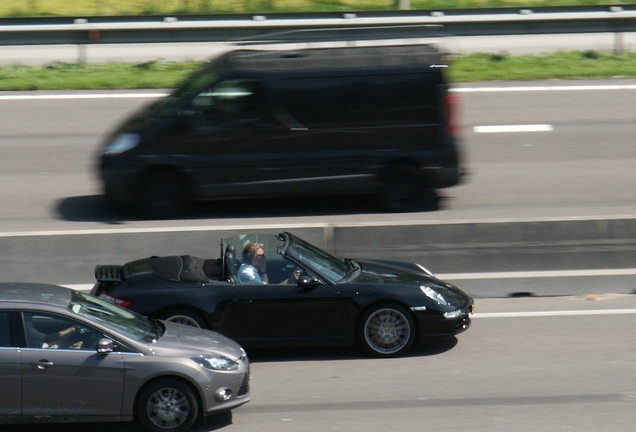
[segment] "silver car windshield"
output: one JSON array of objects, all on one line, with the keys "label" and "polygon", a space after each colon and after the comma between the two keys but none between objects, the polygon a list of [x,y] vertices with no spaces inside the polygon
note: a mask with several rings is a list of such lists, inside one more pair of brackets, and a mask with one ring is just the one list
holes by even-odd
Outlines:
[{"label": "silver car windshield", "polygon": [[137,340],[148,342],[154,342],[158,339],[157,328],[153,322],[142,316],[97,298],[81,292],[75,291],[73,293],[69,308],[73,313],[114,330],[125,336]]}]

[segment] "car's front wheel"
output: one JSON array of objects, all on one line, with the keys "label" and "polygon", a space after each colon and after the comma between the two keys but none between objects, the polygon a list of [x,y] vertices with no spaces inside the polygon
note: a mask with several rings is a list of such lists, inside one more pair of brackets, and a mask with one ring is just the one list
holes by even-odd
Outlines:
[{"label": "car's front wheel", "polygon": [[398,305],[389,305],[388,304],[374,307],[366,312],[361,318],[359,332],[359,338],[365,349],[371,354],[380,357],[393,357],[401,355],[408,351],[412,346],[415,340],[415,328],[414,321],[406,309]]},{"label": "car's front wheel", "polygon": [[184,432],[190,429],[197,419],[199,410],[197,399],[192,389],[186,383],[173,379],[165,379],[149,384],[139,395],[137,407],[137,417],[141,425],[149,432]]}]

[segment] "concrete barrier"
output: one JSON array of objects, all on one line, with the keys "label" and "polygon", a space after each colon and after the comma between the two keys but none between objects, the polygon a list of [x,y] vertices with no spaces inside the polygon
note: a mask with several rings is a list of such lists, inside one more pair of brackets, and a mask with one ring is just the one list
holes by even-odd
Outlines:
[{"label": "concrete barrier", "polygon": [[94,283],[93,270],[96,264],[122,264],[131,260],[153,255],[190,254],[203,257],[219,257],[220,239],[244,232],[254,231],[275,233],[287,230],[340,257],[381,258],[419,262],[439,276],[461,287],[476,297],[493,297],[522,294],[543,295],[565,295],[595,293],[634,293],[636,286],[636,218],[588,219],[470,222],[407,225],[393,224],[368,226],[356,225],[330,225],[242,227],[205,227],[181,229],[109,230],[13,235],[0,236],[0,247],[3,252],[0,258],[1,281],[26,281],[81,285]]}]

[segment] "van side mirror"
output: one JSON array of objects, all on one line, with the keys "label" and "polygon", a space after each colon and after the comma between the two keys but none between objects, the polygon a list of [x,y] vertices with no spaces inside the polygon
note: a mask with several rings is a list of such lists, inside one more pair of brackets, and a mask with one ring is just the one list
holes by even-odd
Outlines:
[{"label": "van side mirror", "polygon": [[97,348],[97,352],[101,354],[105,354],[113,352],[115,348],[115,345],[113,340],[108,338],[103,338],[99,340]]}]

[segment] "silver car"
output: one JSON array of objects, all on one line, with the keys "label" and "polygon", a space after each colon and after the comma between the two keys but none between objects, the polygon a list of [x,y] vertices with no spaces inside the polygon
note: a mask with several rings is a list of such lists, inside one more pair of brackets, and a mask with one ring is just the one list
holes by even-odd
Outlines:
[{"label": "silver car", "polygon": [[53,285],[17,283],[0,283],[0,375],[2,382],[0,397],[0,423],[92,421],[129,421],[135,419],[148,431],[159,432],[187,431],[199,418],[237,407],[249,401],[249,363],[244,350],[235,342],[215,332],[149,319],[81,292]]}]

